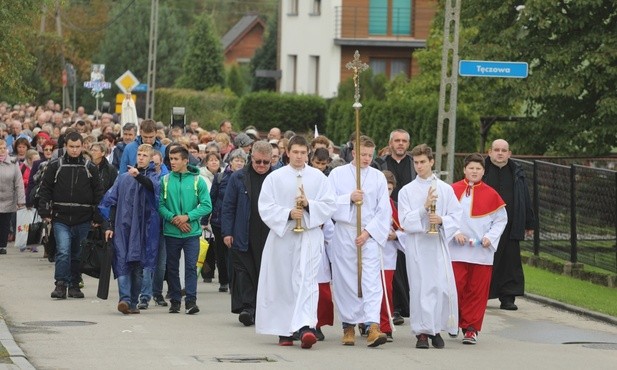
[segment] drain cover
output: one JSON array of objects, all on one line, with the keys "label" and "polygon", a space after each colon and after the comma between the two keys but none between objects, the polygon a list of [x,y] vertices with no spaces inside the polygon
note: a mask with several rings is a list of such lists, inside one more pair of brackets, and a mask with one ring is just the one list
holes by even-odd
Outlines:
[{"label": "drain cover", "polygon": [[24,322],[23,325],[36,326],[45,326],[60,327],[77,326],[81,326],[92,325],[96,324],[95,322],[83,321],[59,320],[61,321],[38,321]]},{"label": "drain cover", "polygon": [[259,363],[276,362],[276,360],[265,356],[231,356],[227,357],[215,357],[216,362],[229,363]]},{"label": "drain cover", "polygon": [[607,342],[565,342],[562,344],[569,344],[582,345],[583,347],[595,349],[612,350],[617,350],[617,343]]}]

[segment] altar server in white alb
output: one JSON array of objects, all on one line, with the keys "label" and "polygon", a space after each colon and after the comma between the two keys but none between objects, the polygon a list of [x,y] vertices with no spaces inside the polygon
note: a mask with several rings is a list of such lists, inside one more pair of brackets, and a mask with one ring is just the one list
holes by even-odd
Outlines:
[{"label": "altar server in white alb", "polygon": [[[387,342],[387,336],[379,328],[381,306],[383,291],[380,273],[381,247],[385,245],[389,235],[392,210],[390,206],[388,188],[385,176],[377,169],[370,167],[375,149],[375,144],[369,137],[361,136],[359,143],[355,143],[352,153],[354,159],[352,163],[334,168],[328,178],[336,193],[336,211],[332,217],[335,223],[331,252],[333,292],[334,299],[343,327],[342,344],[347,345],[355,345],[355,324],[364,324],[367,329],[367,345],[372,348]],[[358,297],[358,270],[357,251],[361,247],[362,257],[361,265],[362,271],[361,282],[362,298]],[[361,204],[361,234],[357,236],[357,214],[359,201]],[[357,189],[356,176],[356,160],[360,163],[360,190]]]},{"label": "altar server in white alb", "polygon": [[[451,334],[457,334],[458,322],[457,294],[451,260],[447,246],[459,229],[462,209],[451,186],[435,177],[432,171],[434,160],[432,149],[424,143],[413,148],[411,152],[417,176],[414,181],[404,186],[399,193],[398,203],[400,224],[407,234],[404,240],[406,260],[410,289],[410,317],[412,334],[417,336],[416,348],[429,349],[428,338],[435,349],[446,346],[440,334],[441,331],[447,331]],[[431,224],[435,225],[436,233],[428,233]],[[430,211],[434,202],[435,212]]]},{"label": "altar server in white alb", "polygon": [[463,208],[460,229],[450,241],[449,246],[455,276],[458,295],[459,317],[459,326],[463,331],[464,337],[463,344],[477,344],[477,333],[481,330],[488,299],[493,266],[493,259],[499,243],[500,238],[507,224],[507,214],[504,201],[496,191],[482,181],[485,163],[481,154],[475,153],[466,157],[464,163],[464,179],[451,185]]},{"label": "altar server in white alb", "polygon": [[256,333],[278,335],[280,346],[293,345],[293,333],[298,331],[302,348],[309,349],[316,341],[317,311],[319,292],[317,275],[321,265],[324,251],[324,235],[321,227],[331,216],[335,209],[334,193],[325,175],[320,170],[307,166],[309,145],[305,137],[295,136],[289,140],[287,151],[290,161],[288,165],[273,172],[265,179],[259,199],[258,206],[261,218],[270,229],[263,253],[258,285],[257,300]]}]

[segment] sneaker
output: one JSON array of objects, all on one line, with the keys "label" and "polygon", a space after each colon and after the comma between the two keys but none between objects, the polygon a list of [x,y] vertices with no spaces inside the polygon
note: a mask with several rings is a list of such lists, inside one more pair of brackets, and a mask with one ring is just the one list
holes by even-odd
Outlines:
[{"label": "sneaker", "polygon": [[428,339],[428,335],[424,334],[419,334],[421,335],[416,335],[417,340],[416,344],[416,348],[421,349],[428,349],[429,347]]},{"label": "sneaker", "polygon": [[173,301],[172,299],[171,304],[171,305],[169,309],[169,313],[179,313],[181,308],[181,305],[179,301]]},{"label": "sneaker", "polygon": [[160,306],[164,307],[168,306],[168,303],[167,303],[162,295],[154,295],[153,297],[153,301],[154,301],[156,306]]},{"label": "sneaker", "polygon": [[393,323],[393,324],[398,326],[403,325],[405,321],[404,319],[399,312],[394,312],[392,317]]},{"label": "sneaker", "polygon": [[281,346],[293,346],[293,338],[290,336],[279,336],[279,340],[278,345]]},{"label": "sneaker", "polygon": [[473,345],[477,343],[477,332],[472,328],[468,328],[462,341],[463,344],[469,344]]},{"label": "sneaker", "polygon": [[142,298],[137,306],[138,309],[140,310],[144,309],[143,310],[147,309],[149,305],[148,300]]},{"label": "sneaker", "polygon": [[198,306],[197,306],[195,301],[188,301],[186,302],[185,303],[185,313],[190,315],[198,313],[200,311]]},{"label": "sneaker", "polygon": [[120,301],[117,306],[117,310],[123,314],[129,314],[130,312],[129,304],[125,301]]},{"label": "sneaker", "polygon": [[344,333],[342,340],[342,344],[351,346],[355,345],[355,327],[353,326],[349,326],[343,329]]},{"label": "sneaker", "polygon": [[218,290],[220,292],[228,292],[229,288],[228,284],[220,284],[220,286]]},{"label": "sneaker", "polygon": [[387,340],[388,343],[392,343],[393,341],[393,339],[392,332],[386,332]]},{"label": "sneaker", "polygon": [[317,338],[313,331],[309,329],[306,329],[302,332],[301,337],[301,348],[306,349],[310,349],[314,343],[315,344],[317,342]]},{"label": "sneaker", "polygon": [[245,309],[239,315],[239,321],[245,325],[246,326],[250,326],[254,324],[254,319],[253,315],[250,311]]},{"label": "sneaker", "polygon": [[317,328],[315,332],[315,334],[317,338],[318,341],[323,341],[325,340],[325,336],[322,331],[321,328]]},{"label": "sneaker", "polygon": [[7,252],[6,248],[0,248],[0,254],[3,255],[7,254]]},{"label": "sneaker", "polygon": [[55,288],[55,289],[51,294],[51,298],[62,299],[66,299],[67,297],[67,287],[65,283],[63,282],[57,282]]},{"label": "sneaker", "polygon": [[457,338],[460,330],[460,328],[458,328],[456,333],[448,333],[449,337],[455,339],[453,338]]},{"label": "sneaker", "polygon": [[387,335],[380,331],[378,323],[372,323],[367,331],[367,347],[376,347],[383,344],[387,343]]},{"label": "sneaker", "polygon": [[432,336],[428,336],[431,338],[431,343],[434,348],[441,349],[445,347],[445,343],[443,339],[439,333],[436,334]]},{"label": "sneaker", "polygon": [[84,298],[84,293],[80,290],[79,286],[75,287],[72,287],[68,288],[68,297],[82,299],[80,298]]}]

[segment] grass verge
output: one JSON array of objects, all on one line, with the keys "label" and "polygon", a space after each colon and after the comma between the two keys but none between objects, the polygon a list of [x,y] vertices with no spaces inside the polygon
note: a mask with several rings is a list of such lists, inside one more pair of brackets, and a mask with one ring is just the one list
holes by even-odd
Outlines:
[{"label": "grass verge", "polygon": [[545,270],[527,265],[523,265],[525,276],[525,288],[527,292],[553,299],[558,301],[605,314],[617,317],[617,289],[602,286],[563,275],[556,274]]},{"label": "grass verge", "polygon": [[12,362],[11,360],[8,352],[2,344],[0,344],[0,364],[11,364]]}]

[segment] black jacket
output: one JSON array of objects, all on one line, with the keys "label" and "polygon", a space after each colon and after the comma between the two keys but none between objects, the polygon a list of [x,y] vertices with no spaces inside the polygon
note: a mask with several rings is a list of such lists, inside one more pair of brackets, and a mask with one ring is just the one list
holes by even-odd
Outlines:
[{"label": "black jacket", "polygon": [[99,170],[99,174],[103,188],[104,192],[111,188],[115,181],[118,174],[118,170],[111,164],[108,161],[104,156],[101,161],[98,166],[97,166]]},{"label": "black jacket", "polygon": [[40,197],[39,208],[39,213],[42,218],[51,217],[55,221],[71,226],[92,221],[102,224],[102,220],[96,208],[104,195],[104,191],[97,166],[91,162],[87,162],[83,156],[73,158],[66,154],[62,157],[63,164],[58,173],[59,159],[55,159],[50,162],[43,178],[39,193]]},{"label": "black jacket", "polygon": [[[536,221],[532,206],[531,200],[523,168],[517,163],[510,159],[506,165],[511,170],[514,179],[513,190],[513,203],[509,215],[508,224],[511,226],[509,238],[513,240],[524,240],[525,236],[525,230],[530,230],[535,229]],[[490,186],[492,185],[486,181],[492,168],[496,168],[490,160],[490,156],[485,159],[485,174],[482,180]]]}]

